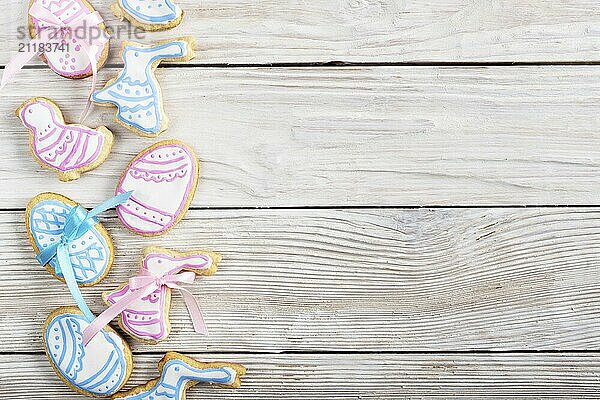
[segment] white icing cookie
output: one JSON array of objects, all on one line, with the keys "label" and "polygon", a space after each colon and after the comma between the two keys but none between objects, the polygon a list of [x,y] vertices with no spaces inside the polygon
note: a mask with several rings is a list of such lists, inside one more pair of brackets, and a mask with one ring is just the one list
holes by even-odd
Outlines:
[{"label": "white icing cookie", "polygon": [[109,155],[113,142],[113,134],[104,126],[93,129],[83,125],[75,124],[66,124],[62,113],[56,104],[47,98],[37,97],[26,101],[17,109],[16,114],[30,133],[30,150],[37,162],[43,167],[57,172],[61,181],[69,181],[78,179],[81,174],[92,170],[101,165]]},{"label": "white icing cookie", "polygon": [[117,122],[141,136],[148,137],[156,137],[168,128],[168,119],[164,111],[161,89],[154,72],[161,61],[188,61],[195,57],[194,47],[195,41],[191,36],[160,42],[154,45],[144,45],[132,42],[123,42],[121,55],[124,62],[124,67],[117,77],[108,81],[105,87],[93,93],[91,99],[96,103],[102,105],[112,105],[118,107],[115,117]]},{"label": "white icing cookie", "polygon": [[[89,58],[78,39],[85,40],[82,33],[74,32],[60,39],[60,46],[42,54],[42,58],[54,72],[62,76],[73,79],[85,78],[92,75],[92,66]],[[64,23],[68,24],[95,12],[93,6],[86,0],[30,0],[30,8],[35,3],[47,10]],[[109,41],[107,40],[100,46],[94,44],[91,50],[95,57],[98,70],[103,66],[108,56],[109,48]],[[108,39],[104,22],[95,26],[85,25],[86,35],[92,35],[96,38],[103,34]],[[32,38],[36,37],[38,30],[47,25],[29,15],[29,31]],[[55,30],[49,32],[55,35]]]},{"label": "white icing cookie", "polygon": [[[171,330],[171,326],[169,317],[171,305],[171,288],[163,285],[149,295],[132,302],[120,315],[119,325],[122,329],[133,337],[144,342],[155,344],[167,338]],[[198,275],[208,276],[216,273],[218,264],[221,258],[219,254],[207,251],[178,252],[158,247],[146,247],[144,253],[140,273],[144,272],[153,277],[158,278],[175,275],[183,271],[191,271]],[[108,292],[104,292],[102,296],[107,305],[111,306],[133,291],[127,283],[122,285],[118,289]]]},{"label": "white icing cookie", "polygon": [[[57,193],[41,193],[34,197],[29,203],[26,210],[26,227],[30,241],[37,255],[49,246],[60,241],[62,236],[66,220],[72,209],[79,204],[74,201]],[[76,282],[81,286],[91,286],[101,281],[110,271],[114,257],[114,245],[106,230],[99,221],[83,236],[73,241],[69,247],[70,260],[73,267]],[[47,271],[57,278],[64,281],[62,273],[57,273],[58,260],[54,258],[44,266]]]},{"label": "white icing cookie", "polygon": [[160,378],[149,381],[128,391],[114,395],[113,400],[121,399],[126,400],[185,400],[187,389],[199,383],[206,383],[227,388],[238,388],[241,384],[240,378],[246,374],[246,368],[239,364],[226,362],[199,362],[194,359],[175,352],[168,352],[159,363]]},{"label": "white icing cookie", "polygon": [[96,397],[107,397],[115,394],[125,385],[132,371],[132,355],[128,345],[112,328],[106,327],[87,344],[83,346],[83,331],[89,324],[77,307],[61,307],[52,312],[45,321],[43,336],[45,351],[53,368],[64,383],[80,394]]},{"label": "white icing cookie", "polygon": [[146,236],[152,236],[164,234],[182,219],[193,199],[197,185],[199,173],[199,163],[192,149],[181,141],[167,140],[155,144],[140,152],[130,163],[123,173],[117,186],[116,194],[133,191],[128,201],[116,207],[117,214],[122,223],[133,232]]},{"label": "white icing cookie", "polygon": [[183,18],[184,14],[183,10],[171,0],[119,0],[110,7],[116,16],[121,19],[125,18],[136,26],[149,31],[158,31],[170,29],[180,24]]}]

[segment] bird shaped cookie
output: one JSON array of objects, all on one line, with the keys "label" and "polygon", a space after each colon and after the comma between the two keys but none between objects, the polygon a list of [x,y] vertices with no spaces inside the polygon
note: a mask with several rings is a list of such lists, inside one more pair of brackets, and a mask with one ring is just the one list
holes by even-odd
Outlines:
[{"label": "bird shaped cookie", "polygon": [[246,368],[239,364],[226,362],[199,362],[194,359],[175,352],[168,352],[159,363],[160,378],[151,380],[144,384],[127,391],[118,393],[111,398],[115,400],[185,400],[187,389],[199,383],[206,383],[227,388],[238,388],[241,383],[240,378],[246,374]]},{"label": "bird shaped cookie", "polygon": [[78,179],[82,173],[95,169],[103,163],[109,155],[113,142],[113,134],[104,126],[93,129],[83,125],[66,123],[62,113],[55,103],[46,98],[36,97],[26,101],[17,109],[16,114],[24,125],[30,132],[30,150],[34,157],[42,167],[56,171],[61,181],[70,181]]},{"label": "bird shaped cookie", "polygon": [[130,42],[124,42],[122,48],[122,56],[124,67],[117,77],[110,80],[104,88],[92,94],[92,101],[101,105],[112,105],[117,106],[116,121],[139,135],[147,137],[155,137],[167,129],[168,120],[164,110],[161,89],[154,72],[160,61],[188,61],[195,57],[194,47],[195,39],[188,37],[164,41],[151,46]]}]

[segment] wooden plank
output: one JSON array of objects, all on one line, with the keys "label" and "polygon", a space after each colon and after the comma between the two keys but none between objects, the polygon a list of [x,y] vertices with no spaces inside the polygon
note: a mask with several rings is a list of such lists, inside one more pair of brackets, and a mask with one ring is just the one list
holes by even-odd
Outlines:
[{"label": "wooden plank", "polygon": [[[239,390],[229,390],[199,385],[188,391],[188,400],[204,398],[219,399],[358,399],[425,398],[536,398],[572,398],[578,396],[597,397],[600,362],[597,355],[581,353],[543,354],[399,354],[267,354],[259,355],[237,354],[189,354],[203,360],[223,360],[240,362],[246,365],[248,372]],[[66,400],[84,398],[70,390],[56,377],[44,355],[38,354],[26,355],[0,355],[0,397],[36,399],[60,398]],[[135,359],[135,369],[127,388],[142,383],[157,375],[156,364],[162,355],[137,355]]]},{"label": "wooden plank", "polygon": [[[314,0],[299,3],[294,0],[268,0],[259,2],[246,0],[182,0],[178,2],[187,13],[183,23],[176,29],[166,32],[136,34],[128,23],[119,23],[107,8],[114,0],[94,0],[94,4],[113,30],[125,29],[113,43],[111,62],[118,62],[118,41],[136,37],[148,42],[181,35],[194,35],[199,41],[199,56],[195,62],[204,64],[223,63],[284,63],[341,61],[350,62],[528,62],[551,61],[558,62],[597,61],[600,48],[600,23],[597,0],[564,0],[559,2],[510,0],[506,1],[487,0],[481,1],[445,0],[430,2],[411,0],[342,1]],[[26,2],[19,0],[7,0],[0,16],[0,42],[7,44],[0,49],[0,65],[4,65],[17,50],[20,40],[17,35],[17,27],[25,24]]]},{"label": "wooden plank", "polygon": [[[367,206],[597,204],[600,191],[600,102],[600,67],[593,66],[554,67],[431,68],[421,67],[330,68],[159,69],[171,127],[162,137],[182,139],[194,147],[201,158],[202,176],[193,207]],[[22,208],[33,195],[45,190],[61,192],[87,204],[97,203],[111,195],[122,170],[137,152],[155,141],[139,138],[112,121],[114,109],[98,106],[87,123],[93,127],[105,123],[117,133],[115,149],[105,164],[76,183],[60,183],[52,172],[40,169],[29,154],[27,133],[13,113],[20,103],[33,95],[54,98],[72,120],[79,116],[87,90],[87,82],[68,82],[43,71],[28,70],[0,94],[0,146],[5,152],[0,162],[3,178],[0,202],[4,207]],[[115,70],[103,71],[102,82],[112,76]],[[39,80],[50,78],[50,84],[40,87]]]},{"label": "wooden plank", "polygon": [[[194,210],[168,237],[147,240],[125,231],[113,216],[105,221],[118,249],[115,267],[101,284],[82,290],[93,311],[100,312],[105,308],[100,299],[100,291],[113,289],[135,273],[144,245],[161,245],[180,250],[206,248],[221,252],[224,259],[217,274],[190,287],[203,307],[211,335],[207,337],[195,335],[180,295],[174,301],[172,321],[174,328],[169,340],[156,346],[134,344],[134,352],[177,350],[190,352],[369,351],[447,351],[483,349],[498,350],[580,350],[600,348],[600,208],[478,209],[252,210]],[[41,351],[41,328],[47,315],[58,306],[73,304],[65,287],[36,264],[25,234],[22,213],[0,212],[0,263],[4,277],[0,282],[0,352]]]}]

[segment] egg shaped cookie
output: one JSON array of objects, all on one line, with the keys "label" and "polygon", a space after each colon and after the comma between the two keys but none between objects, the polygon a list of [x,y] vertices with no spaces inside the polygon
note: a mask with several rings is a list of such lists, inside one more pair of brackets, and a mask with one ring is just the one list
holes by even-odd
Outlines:
[{"label": "egg shaped cookie", "polygon": [[[112,241],[108,233],[102,225],[98,222],[84,235],[70,243],[68,249],[76,280],[79,286],[91,286],[102,280],[108,273],[112,265],[114,257],[114,249]],[[42,193],[33,198],[29,203],[26,210],[26,226],[31,243],[37,255],[43,249],[61,240],[65,222],[72,208],[78,205],[75,201],[56,193]],[[56,271],[57,261],[55,256],[45,267],[48,271],[60,280],[64,281],[62,274]]]},{"label": "egg shaped cookie", "polygon": [[132,356],[129,346],[113,329],[107,326],[86,345],[83,344],[83,331],[89,324],[77,307],[61,307],[52,312],[45,321],[43,336],[45,351],[52,366],[63,382],[77,392],[87,396],[100,397],[108,397],[118,392],[126,383],[132,371]]},{"label": "egg shaped cookie", "polygon": [[29,15],[29,34],[34,39],[43,28],[47,28],[53,42],[43,43],[47,49],[50,43],[58,44],[40,54],[42,58],[54,72],[63,77],[74,79],[84,78],[92,75],[93,71],[91,61],[84,46],[78,39],[89,43],[90,39],[94,39],[90,49],[92,56],[95,60],[98,70],[104,65],[109,53],[109,39],[105,25],[102,20],[93,22],[94,18],[90,14],[97,12],[87,0],[30,0],[29,9],[35,4],[39,8],[52,15],[52,19],[56,19],[64,25],[76,26],[72,33],[62,36],[55,26],[48,27],[44,20],[40,20],[33,15]]},{"label": "egg shaped cookie", "polygon": [[196,156],[191,148],[182,142],[171,140],[165,140],[157,143],[140,152],[130,163],[123,173],[116,190],[116,194],[133,191],[128,201],[116,207],[117,214],[122,223],[129,229],[138,234],[146,236],[154,236],[163,234],[169,230],[182,219],[193,199],[197,187],[199,172],[199,164]]}]

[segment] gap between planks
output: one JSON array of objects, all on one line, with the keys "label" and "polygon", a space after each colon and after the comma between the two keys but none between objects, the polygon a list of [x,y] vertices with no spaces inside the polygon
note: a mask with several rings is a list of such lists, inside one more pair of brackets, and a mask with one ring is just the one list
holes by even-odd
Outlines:
[{"label": "gap between planks", "polygon": [[[156,67],[161,69],[176,68],[284,68],[324,68],[379,67],[454,67],[467,68],[471,67],[475,68],[484,67],[532,67],[555,66],[559,67],[564,66],[596,66],[600,65],[600,61],[563,61],[541,62],[352,62],[333,61],[329,62],[281,63],[265,63],[249,64],[235,63],[217,64],[201,63],[191,64],[162,62]],[[21,69],[38,70],[44,70],[49,69],[47,65],[26,65]],[[106,63],[102,68],[123,68],[123,63]],[[0,70],[6,69],[4,65],[0,65]]]},{"label": "gap between planks", "polygon": [[[345,351],[321,350],[315,351],[301,350],[259,351],[261,350],[249,351],[211,351],[207,353],[198,352],[198,354],[211,354],[226,355],[230,354],[245,355],[349,355],[347,356],[356,355],[454,355],[458,356],[463,355],[533,355],[548,354],[559,355],[569,353],[573,353],[592,356],[596,355],[600,356],[600,350],[563,349],[559,350],[522,350],[513,349],[509,350],[460,350],[456,351],[446,350],[424,351],[426,350],[410,351],[394,350],[372,351],[363,351],[359,350]],[[38,351],[0,351],[0,356],[26,356],[45,355],[44,350]],[[138,355],[162,356],[167,351],[155,350],[147,350],[141,351],[133,349],[132,353]],[[121,335],[129,342],[131,338],[125,334]]]},{"label": "gap between planks", "polygon": [[[598,61],[600,42],[596,0],[564,0],[560,2],[506,0],[501,2],[490,0],[477,1],[447,0],[431,3],[415,0],[332,1],[316,0],[301,2],[294,0],[268,0],[257,2],[242,0],[180,0],[178,4],[187,12],[182,24],[170,31],[147,33],[137,41],[149,42],[185,35],[195,36],[198,43],[198,58],[192,62],[226,64],[231,63],[258,64],[344,61],[350,62],[514,62]],[[0,41],[6,44],[0,51],[0,64],[5,64],[18,47],[17,27],[26,21],[26,3],[20,0],[6,0],[0,18]],[[114,0],[94,0],[94,5],[110,28],[131,27],[128,23],[118,21],[108,8]],[[119,46],[113,42],[109,62],[117,59]],[[127,34],[121,34],[119,39],[128,39]]]},{"label": "gap between planks", "polygon": [[[345,399],[382,399],[416,397],[421,398],[435,397],[488,398],[572,398],[576,395],[597,396],[600,370],[600,361],[597,357],[579,353],[522,355],[516,354],[494,355],[481,354],[459,355],[448,354],[380,355],[260,355],[187,353],[193,357],[206,361],[232,361],[244,364],[248,371],[239,390],[226,390],[199,384],[188,391],[188,398],[235,399]],[[60,382],[44,355],[22,356],[0,356],[0,397],[36,399],[58,398],[68,400],[82,398]],[[158,375],[156,366],[162,355],[135,355],[134,371],[126,388],[130,388]]]}]

